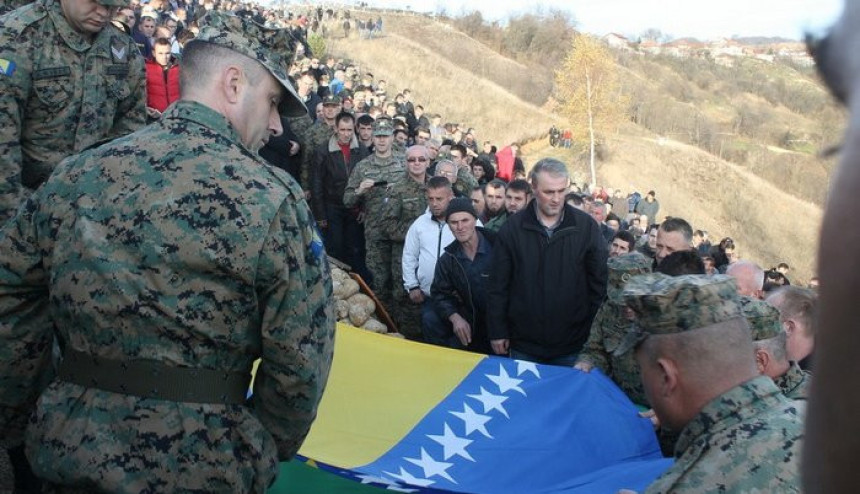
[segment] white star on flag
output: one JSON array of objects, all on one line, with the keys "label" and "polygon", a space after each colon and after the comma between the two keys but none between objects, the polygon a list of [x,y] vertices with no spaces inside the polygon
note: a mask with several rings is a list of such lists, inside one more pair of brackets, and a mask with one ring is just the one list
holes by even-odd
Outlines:
[{"label": "white star on flag", "polygon": [[387,471],[383,472],[391,477],[399,480],[407,484],[420,487],[427,487],[435,482],[431,480],[418,478],[413,476],[402,467],[400,467],[399,474],[395,474]]},{"label": "white star on flag", "polygon": [[403,458],[407,461],[422,468],[423,469],[424,477],[429,478],[437,475],[453,483],[458,483],[447,473],[447,469],[454,465],[453,463],[437,461],[429,455],[423,447],[421,449],[421,458]]},{"label": "white star on flag", "polygon": [[523,380],[510,377],[504,367],[500,363],[500,370],[499,375],[486,375],[490,380],[497,384],[501,393],[504,393],[510,390],[514,390],[526,396],[525,391],[518,385],[523,382]]},{"label": "white star on flag", "polygon": [[521,376],[524,372],[529,372],[533,373],[535,377],[540,378],[541,376],[536,363],[520,360],[516,360],[517,364],[517,377]]},{"label": "white star on flag", "polygon": [[492,417],[485,415],[478,414],[466,404],[464,404],[464,412],[457,412],[451,411],[450,413],[461,419],[465,422],[466,435],[470,435],[473,431],[479,431],[487,437],[492,439],[492,437],[488,432],[485,425]]},{"label": "white star on flag", "polygon": [[361,475],[357,475],[357,478],[361,479],[361,484],[369,484],[374,483],[383,484],[387,486],[395,486],[396,482],[383,477],[374,476],[374,475],[363,474]]},{"label": "white star on flag", "polygon": [[454,434],[449,426],[445,422],[443,435],[427,435],[427,437],[443,446],[443,456],[445,461],[456,455],[471,461],[475,461],[471,455],[466,451],[466,447],[474,441],[472,440],[458,437]]},{"label": "white star on flag", "polygon": [[474,398],[483,404],[483,412],[487,413],[491,410],[497,410],[507,418],[510,418],[502,403],[509,398],[506,396],[491,394],[482,387],[480,387],[480,395],[472,394],[466,396]]}]

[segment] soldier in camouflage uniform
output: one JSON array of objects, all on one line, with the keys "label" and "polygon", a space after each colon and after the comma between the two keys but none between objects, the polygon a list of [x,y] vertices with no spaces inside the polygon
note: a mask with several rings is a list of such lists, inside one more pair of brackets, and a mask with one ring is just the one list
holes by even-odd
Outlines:
[{"label": "soldier in camouflage uniform", "polygon": [[798,402],[787,400],[769,377],[758,375],[748,325],[743,315],[734,280],[727,276],[688,275],[672,277],[661,274],[650,274],[635,277],[625,286],[624,299],[635,315],[635,323],[616,351],[619,356],[634,349],[645,391],[661,422],[681,432],[675,451],[676,463],[647,488],[646,493],[762,492],[787,493],[800,491],[800,455],[803,439],[803,411]]},{"label": "soldier in camouflage uniform", "polygon": [[387,308],[392,307],[392,282],[391,264],[392,260],[391,243],[382,226],[382,212],[390,189],[396,183],[404,178],[405,165],[402,156],[394,155],[391,150],[393,127],[390,119],[378,119],[374,124],[374,154],[358,163],[349,178],[344,195],[344,204],[347,208],[358,206],[363,210],[366,247],[366,265],[372,276],[371,284],[376,294]]},{"label": "soldier in camouflage uniform", "polygon": [[778,309],[763,301],[746,297],[741,297],[743,312],[749,324],[755,348],[756,363],[760,374],[771,377],[786,397],[793,399],[807,399],[811,374],[801,369],[796,362],[790,362],[787,355],[786,344],[787,336],[782,327]]},{"label": "soldier in camouflage uniform", "polygon": [[574,367],[587,373],[594,367],[599,369],[613,380],[628,396],[634,403],[645,406],[649,406],[635,361],[630,353],[617,357],[612,354],[628,331],[631,324],[622,294],[625,285],[634,276],[651,273],[652,261],[639,253],[631,253],[608,259],[608,276],[607,299],[599,309],[592,324],[590,335]]},{"label": "soldier in camouflage uniform", "polygon": [[125,0],[47,0],[39,0],[0,17],[0,224],[12,216],[23,200],[47,179],[56,164],[67,156],[84,150],[100,142],[131,133],[145,125],[145,76],[143,59],[131,37],[115,28],[110,22],[113,8],[128,4]]},{"label": "soldier in camouflage uniform", "polygon": [[412,304],[408,299],[408,293],[403,289],[402,282],[403,276],[402,261],[405,238],[411,224],[427,210],[426,189],[427,176],[426,171],[429,164],[426,147],[415,145],[406,150],[406,170],[400,180],[390,188],[385,199],[382,214],[381,227],[391,244],[392,299],[393,303],[391,310],[403,335],[413,339],[421,339],[420,306]]},{"label": "soldier in camouflage uniform", "polygon": [[311,191],[312,187],[313,161],[314,154],[317,149],[327,143],[330,138],[335,135],[335,119],[343,106],[339,96],[329,95],[322,99],[323,109],[323,118],[314,122],[307,114],[294,118],[289,119],[290,127],[299,138],[302,151],[302,156],[300,172],[300,181],[302,188],[306,191]]},{"label": "soldier in camouflage uniform", "polygon": [[[278,461],[292,458],[309,430],[328,375],[333,349],[334,320],[329,266],[309,210],[295,181],[285,172],[267,165],[256,153],[270,136],[281,132],[279,112],[304,111],[286,76],[289,35],[231,15],[212,12],[202,19],[199,37],[186,45],[183,56],[182,97],[155,123],[127,137],[62,161],[48,182],[36,191],[0,233],[0,438],[8,447],[26,439],[26,452],[36,474],[52,488],[73,487],[84,492],[264,492],[278,473]],[[50,327],[55,327],[64,354],[56,379],[52,377]],[[246,399],[252,362],[261,357],[251,399]]]}]

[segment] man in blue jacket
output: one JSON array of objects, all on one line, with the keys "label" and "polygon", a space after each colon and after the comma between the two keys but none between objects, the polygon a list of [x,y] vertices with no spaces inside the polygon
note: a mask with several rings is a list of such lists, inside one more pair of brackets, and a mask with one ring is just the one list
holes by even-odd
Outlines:
[{"label": "man in blue jacket", "polygon": [[545,364],[573,366],[580,351],[588,337],[592,320],[606,295],[607,277],[607,251],[597,223],[587,214],[566,204],[564,200],[571,181],[565,164],[555,159],[548,158],[537,162],[532,171],[532,183],[534,198],[524,209],[512,216],[500,230],[493,251],[493,268],[490,273],[489,304],[489,335],[494,353]]}]

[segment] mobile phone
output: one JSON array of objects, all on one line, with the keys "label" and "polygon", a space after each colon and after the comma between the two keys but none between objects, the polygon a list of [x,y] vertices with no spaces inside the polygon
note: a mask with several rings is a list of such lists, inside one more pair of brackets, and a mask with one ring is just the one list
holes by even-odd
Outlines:
[{"label": "mobile phone", "polygon": [[373,185],[376,186],[384,186],[388,184],[388,182],[383,180],[379,181],[375,181]]}]

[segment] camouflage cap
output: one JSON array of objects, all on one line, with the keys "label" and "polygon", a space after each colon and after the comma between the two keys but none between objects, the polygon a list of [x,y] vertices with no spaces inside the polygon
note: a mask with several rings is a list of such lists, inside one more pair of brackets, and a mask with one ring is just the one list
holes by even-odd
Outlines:
[{"label": "camouflage cap", "polygon": [[322,103],[324,106],[327,105],[341,105],[342,101],[340,97],[332,94],[329,94],[322,98]]},{"label": "camouflage cap", "polygon": [[392,121],[389,119],[383,118],[379,118],[374,122],[373,129],[373,136],[391,136],[394,132],[394,127]]},{"label": "camouflage cap", "polygon": [[780,321],[780,314],[778,309],[763,301],[747,297],[740,297],[740,300],[743,314],[749,324],[753,341],[759,341],[773,338],[779,335],[782,331],[782,327]]},{"label": "camouflage cap", "polygon": [[636,276],[628,282],[623,292],[624,301],[635,313],[635,323],[615,351],[615,356],[621,356],[637,346],[650,335],[673,334],[704,327],[742,317],[741,305],[734,278],[724,275],[688,275],[673,277],[658,273]]},{"label": "camouflage cap", "polygon": [[199,22],[200,31],[195,39],[215,44],[235,51],[260,62],[281,84],[287,92],[279,107],[280,114],[287,116],[298,116],[307,113],[307,109],[296,92],[288,77],[289,59],[292,54],[291,44],[292,36],[287,29],[269,29],[246,18],[218,11],[209,11]]},{"label": "camouflage cap", "polygon": [[624,304],[623,291],[624,287],[631,278],[638,275],[647,274],[651,273],[652,259],[648,258],[639,252],[633,252],[608,259],[608,279],[607,294],[610,302],[621,305]]}]

